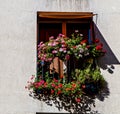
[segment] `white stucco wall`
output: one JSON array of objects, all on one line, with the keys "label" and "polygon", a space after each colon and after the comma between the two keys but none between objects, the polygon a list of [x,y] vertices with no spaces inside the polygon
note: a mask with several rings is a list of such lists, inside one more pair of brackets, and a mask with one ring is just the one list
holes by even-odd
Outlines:
[{"label": "white stucco wall", "polygon": [[[79,12],[84,11],[91,11],[98,14],[97,25],[105,40],[119,61],[120,61],[120,48],[119,50],[120,42],[119,33],[120,27],[120,10],[119,3],[120,5],[120,0],[115,0],[117,1],[111,0],[0,0],[0,114],[35,114],[35,112],[59,112],[57,108],[48,106],[42,102],[40,102],[28,96],[28,92],[24,88],[28,79],[31,75],[36,73],[36,12],[39,11],[71,11],[69,12],[75,11]],[[120,114],[120,98],[119,100],[120,92],[119,88],[120,84],[119,82],[120,78],[119,76],[120,72],[120,64],[113,63],[114,67],[112,75],[106,70],[101,69],[104,74],[107,81],[109,85],[108,86],[110,90],[110,95],[103,102],[96,99],[96,109],[102,114]],[[112,58],[109,62],[110,53],[108,53],[107,58],[108,63],[112,64]]]}]

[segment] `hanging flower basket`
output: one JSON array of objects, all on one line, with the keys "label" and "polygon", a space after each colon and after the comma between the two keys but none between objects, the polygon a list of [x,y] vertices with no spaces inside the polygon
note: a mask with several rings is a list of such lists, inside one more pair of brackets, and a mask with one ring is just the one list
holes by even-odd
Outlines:
[{"label": "hanging flower basket", "polygon": [[[32,92],[37,96],[42,97],[49,96],[50,98],[59,97],[60,99],[65,98],[71,98],[73,103],[74,102],[78,103],[82,101],[81,100],[82,96],[92,94],[90,95],[94,95],[98,93],[104,86],[105,81],[100,71],[100,69],[97,64],[97,59],[105,54],[105,51],[103,50],[103,46],[99,41],[98,39],[95,39],[92,44],[89,44],[87,40],[82,36],[84,35],[77,33],[79,32],[76,32],[72,34],[71,38],[68,38],[61,34],[55,39],[53,36],[49,38],[49,41],[44,43],[45,42],[41,42],[38,46],[38,76],[36,77],[32,76],[31,79],[26,87],[26,88],[30,90],[32,89]],[[60,59],[62,61],[66,63],[66,67],[64,71],[63,75],[61,75],[55,71],[54,66],[51,70],[50,66],[53,62],[56,57]]]}]

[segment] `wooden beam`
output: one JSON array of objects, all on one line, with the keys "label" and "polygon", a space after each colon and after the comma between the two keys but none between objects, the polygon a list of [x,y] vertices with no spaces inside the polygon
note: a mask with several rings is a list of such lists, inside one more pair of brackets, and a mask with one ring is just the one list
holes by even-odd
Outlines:
[{"label": "wooden beam", "polygon": [[90,18],[94,16],[94,15],[96,15],[91,12],[38,12],[38,16],[40,17],[47,18],[51,18],[55,19],[53,18],[58,19],[77,19],[86,18]]}]

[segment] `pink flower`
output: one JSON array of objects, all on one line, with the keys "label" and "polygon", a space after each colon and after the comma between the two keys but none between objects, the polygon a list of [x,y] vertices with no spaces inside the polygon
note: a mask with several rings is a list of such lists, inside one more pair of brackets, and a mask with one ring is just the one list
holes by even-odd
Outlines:
[{"label": "pink flower", "polygon": [[65,45],[63,43],[61,47],[63,47],[63,48],[67,46]]},{"label": "pink flower", "polygon": [[64,40],[61,41],[62,44],[66,44]]},{"label": "pink flower", "polygon": [[48,38],[50,39],[48,40],[53,40],[54,38],[54,36],[52,36]]},{"label": "pink flower", "polygon": [[57,86],[53,83],[50,85],[53,87]]},{"label": "pink flower", "polygon": [[65,47],[64,49],[63,47],[63,52],[66,53],[67,52]]},{"label": "pink flower", "polygon": [[59,41],[60,39],[58,36],[55,40],[55,41]]},{"label": "pink flower", "polygon": [[41,44],[40,48],[41,47],[42,49],[45,45],[46,44]]},{"label": "pink flower", "polygon": [[39,58],[43,61],[45,61],[46,58],[45,57],[41,57]]},{"label": "pink flower", "polygon": [[62,35],[63,38],[65,38],[65,35]]},{"label": "pink flower", "polygon": [[64,35],[60,33],[59,36],[60,37],[62,37]]},{"label": "pink flower", "polygon": [[33,74],[30,79],[33,80],[35,76]]},{"label": "pink flower", "polygon": [[55,54],[57,53],[57,50],[53,50],[52,53]]},{"label": "pink flower", "polygon": [[35,82],[33,85],[37,88],[38,88],[44,84],[45,83],[44,80],[40,80],[39,82]]},{"label": "pink flower", "polygon": [[55,41],[54,43],[53,41],[52,46],[56,46],[57,45]]},{"label": "pink flower", "polygon": [[59,51],[62,52],[63,50],[63,48],[60,48]]},{"label": "pink flower", "polygon": [[53,58],[48,58],[47,61],[49,61],[49,62],[53,60]]},{"label": "pink flower", "polygon": [[70,59],[70,55],[66,55],[65,57],[67,61],[68,60]]},{"label": "pink flower", "polygon": [[44,43],[42,42],[40,42],[38,46],[39,47]]},{"label": "pink flower", "polygon": [[75,30],[75,33],[78,33],[79,31],[80,30]]},{"label": "pink flower", "polygon": [[40,83],[43,84],[46,82],[44,80],[40,80]]}]

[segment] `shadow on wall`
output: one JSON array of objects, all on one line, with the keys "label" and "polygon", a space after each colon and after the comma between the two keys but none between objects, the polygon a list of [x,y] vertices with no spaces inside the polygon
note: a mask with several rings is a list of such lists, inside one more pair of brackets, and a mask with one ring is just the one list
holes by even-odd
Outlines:
[{"label": "shadow on wall", "polygon": [[106,51],[106,52],[105,56],[99,59],[98,63],[101,68],[108,71],[108,72],[112,74],[114,69],[115,69],[114,64],[120,64],[120,63],[116,57],[111,49],[105,40],[105,39],[95,24],[94,22],[95,37],[95,38],[99,38],[102,43],[103,43],[103,47]]},{"label": "shadow on wall", "polygon": [[[66,113],[62,113],[58,112],[61,114],[73,113],[74,114],[100,114],[97,110],[93,110],[93,107],[95,107],[95,98],[97,98],[101,101],[105,101],[103,100],[109,96],[109,89],[106,87],[108,87],[107,84],[107,82],[105,87],[104,90],[101,90],[100,93],[96,94],[98,95],[93,94],[89,95],[85,95],[80,98],[80,102],[76,103],[76,101],[75,103],[71,96],[63,96],[55,97],[51,97],[48,95],[47,94],[42,96],[31,96],[34,98],[41,101],[46,103],[49,106],[53,106],[53,103],[55,107],[58,108],[59,111],[64,110],[68,112]],[[56,114],[58,113],[54,113],[54,111],[52,112],[38,112],[35,114]]]}]

